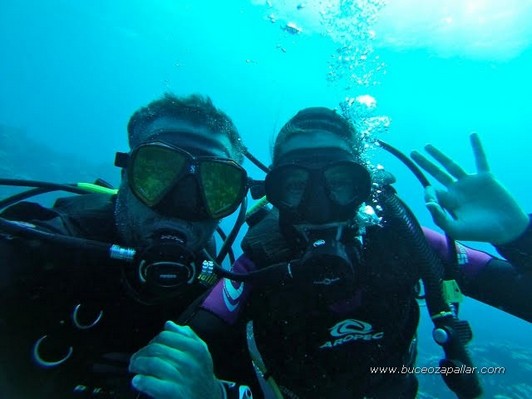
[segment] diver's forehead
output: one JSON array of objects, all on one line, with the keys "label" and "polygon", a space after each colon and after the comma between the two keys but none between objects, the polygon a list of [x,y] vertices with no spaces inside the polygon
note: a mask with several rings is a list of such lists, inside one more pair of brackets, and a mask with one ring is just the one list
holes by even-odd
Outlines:
[{"label": "diver's forehead", "polygon": [[185,149],[195,155],[208,155],[226,157],[231,157],[231,143],[227,134],[220,132],[213,132],[209,127],[202,125],[194,124],[186,120],[173,117],[163,117],[155,120],[144,126],[141,131],[137,132],[139,135],[139,142],[156,141],[161,141],[177,147]]},{"label": "diver's forehead", "polygon": [[352,150],[347,142],[336,134],[322,130],[306,130],[300,133],[296,133],[290,136],[283,142],[278,151],[278,156],[282,157],[289,154],[296,154],[301,151],[306,153],[311,152],[319,153],[322,149],[339,149],[351,153]]}]

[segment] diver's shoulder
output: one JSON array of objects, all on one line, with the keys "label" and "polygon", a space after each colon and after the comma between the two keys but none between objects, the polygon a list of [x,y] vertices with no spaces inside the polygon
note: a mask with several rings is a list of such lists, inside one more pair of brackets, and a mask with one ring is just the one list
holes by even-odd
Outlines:
[{"label": "diver's shoulder", "polygon": [[116,198],[116,195],[111,195],[99,193],[89,193],[91,194],[86,194],[74,196],[70,196],[58,198],[53,205],[53,209],[61,212],[68,213],[95,211],[104,212],[113,212]]}]

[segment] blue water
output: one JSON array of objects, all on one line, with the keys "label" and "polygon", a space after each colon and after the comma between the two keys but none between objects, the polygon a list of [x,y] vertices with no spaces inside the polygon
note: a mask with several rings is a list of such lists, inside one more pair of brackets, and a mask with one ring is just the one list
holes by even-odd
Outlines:
[{"label": "blue water", "polygon": [[[127,150],[125,126],[131,113],[168,90],[180,95],[196,92],[209,95],[219,107],[232,116],[251,152],[268,164],[271,142],[277,129],[301,107],[322,105],[334,108],[347,97],[369,94],[377,100],[376,114],[391,118],[391,126],[381,137],[406,152],[430,142],[444,150],[473,172],[474,165],[467,135],[476,130],[481,136],[493,170],[529,212],[531,204],[532,175],[530,165],[532,121],[531,105],[532,33],[527,23],[532,19],[531,1],[507,1],[504,8],[495,1],[395,1],[378,14],[375,23],[359,25],[361,29],[372,28],[376,39],[358,43],[371,49],[366,69],[383,62],[383,68],[358,87],[347,77],[331,82],[326,77],[331,70],[345,74],[349,64],[339,66],[334,63],[341,45],[333,30],[326,33],[315,17],[315,4],[330,4],[333,9],[337,2],[192,1],[124,1],[50,1],[3,0],[0,4],[0,124],[23,129],[32,141],[45,144],[58,153],[72,154],[95,164],[112,163],[115,150]],[[531,325],[469,300],[461,313],[472,322],[476,335],[474,343],[506,342],[530,349]],[[423,205],[421,188],[403,166],[386,154],[375,153],[373,162],[382,164],[397,176],[397,189],[425,225],[434,226]],[[430,326],[424,319],[420,333],[423,350],[438,352],[429,341]],[[116,184],[120,175],[110,165],[101,176]],[[295,22],[303,30],[296,35],[281,28],[288,22]],[[48,155],[44,151],[20,160],[31,171],[31,160]],[[501,385],[514,383],[512,374],[497,377]],[[260,172],[250,166],[251,174],[261,178]],[[61,181],[61,173],[49,179]]]}]

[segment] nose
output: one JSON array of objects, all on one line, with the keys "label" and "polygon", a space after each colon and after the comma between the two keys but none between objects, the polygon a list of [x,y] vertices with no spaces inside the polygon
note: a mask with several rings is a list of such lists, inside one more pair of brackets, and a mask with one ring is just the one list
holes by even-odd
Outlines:
[{"label": "nose", "polygon": [[331,221],[332,214],[331,209],[332,205],[329,200],[323,184],[314,183],[310,185],[309,190],[306,196],[308,200],[301,205],[305,207],[303,214],[306,221],[313,224],[323,224]]},{"label": "nose", "polygon": [[171,191],[168,195],[167,199],[168,205],[177,208],[184,208],[194,210],[198,205],[198,188],[195,180],[193,175],[188,175],[180,180],[177,184]]}]

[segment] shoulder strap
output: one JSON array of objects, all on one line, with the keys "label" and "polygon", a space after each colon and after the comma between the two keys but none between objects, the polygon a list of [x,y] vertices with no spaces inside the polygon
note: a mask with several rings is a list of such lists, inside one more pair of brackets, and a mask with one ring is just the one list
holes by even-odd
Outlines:
[{"label": "shoulder strap", "polygon": [[111,196],[107,194],[101,194],[96,193],[60,198],[56,201],[52,209],[60,214],[60,216],[68,226],[72,235],[88,239],[103,240],[114,240],[117,234],[114,219],[114,209],[116,196]]}]

